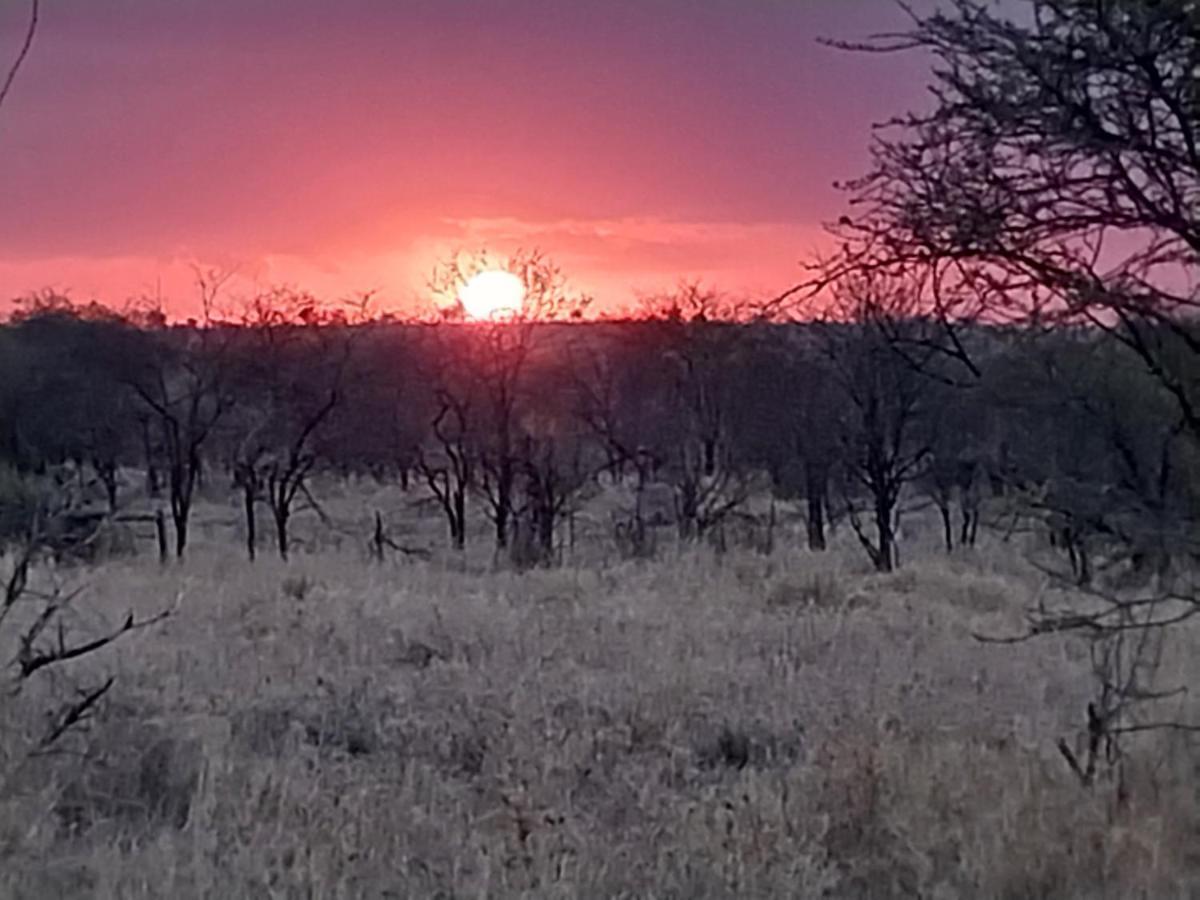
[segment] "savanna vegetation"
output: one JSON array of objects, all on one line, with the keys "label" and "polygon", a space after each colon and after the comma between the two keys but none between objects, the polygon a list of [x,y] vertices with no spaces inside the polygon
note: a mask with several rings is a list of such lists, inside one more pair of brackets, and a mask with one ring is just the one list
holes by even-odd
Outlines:
[{"label": "savanna vegetation", "polygon": [[[618,316],[597,317],[544,256],[452,259],[430,281],[443,312],[405,321],[285,288],[241,297],[216,273],[198,272],[202,318],[178,324],[146,304],[116,310],[47,293],[22,299],[0,331],[0,540],[4,545],[0,639],[12,682],[0,705],[0,884],[7,896],[1191,896],[1200,882],[1194,702],[1200,363],[1190,277],[1196,264],[1200,33],[1193,3],[1039,0],[1016,19],[974,0],[959,0],[858,51],[928,53],[935,62],[933,104],[876,132],[871,172],[850,184],[837,249],[804,283],[764,303],[689,284]],[[526,288],[524,312],[488,322],[455,317],[454,292],[478,267],[512,271]]]}]

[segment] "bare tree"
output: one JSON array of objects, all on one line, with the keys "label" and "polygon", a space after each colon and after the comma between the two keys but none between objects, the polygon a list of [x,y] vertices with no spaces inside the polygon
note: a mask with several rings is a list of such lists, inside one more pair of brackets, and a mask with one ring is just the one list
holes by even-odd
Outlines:
[{"label": "bare tree", "polygon": [[657,407],[648,410],[655,421],[643,424],[653,457],[659,461],[660,471],[670,482],[675,493],[676,519],[681,539],[690,540],[702,537],[743,505],[751,487],[751,474],[739,460],[729,434],[734,383],[731,373],[746,348],[742,306],[727,296],[697,284],[684,284],[676,292],[645,298],[636,325],[646,342],[645,349],[659,358],[655,367],[659,378]]},{"label": "bare tree", "polygon": [[[854,272],[919,274],[923,309],[944,327],[933,350],[975,366],[959,337],[963,321],[1016,322],[1031,331],[1084,325],[1123,349],[1172,401],[1177,418],[1166,426],[1161,456],[1200,445],[1200,345],[1194,325],[1197,302],[1192,276],[1200,259],[1200,100],[1195,79],[1200,43],[1193,4],[1180,2],[1036,0],[1018,11],[975,0],[953,0],[931,15],[913,14],[910,29],[858,48],[883,52],[922,50],[936,59],[931,109],[895,118],[874,140],[870,172],[847,185],[854,207],[836,228],[843,250],[796,294],[818,290]],[[1176,585],[1139,595],[1095,583],[1085,585],[1075,607],[1031,610],[1030,634],[1073,629],[1096,638],[1100,687],[1086,722],[1093,750],[1118,735],[1156,723],[1137,720],[1134,701],[1162,695],[1146,683],[1164,630],[1200,611],[1194,592]],[[1137,534],[1153,533],[1157,513],[1140,500],[1095,510],[1083,512],[1077,491],[1065,523],[1076,539],[1082,523],[1111,549]],[[1182,537],[1187,557],[1195,555],[1195,523],[1169,531]],[[1052,491],[1041,499],[1048,519],[1065,513]],[[1131,430],[1107,428],[1119,458]],[[1092,766],[1077,759],[1072,766],[1090,783]]]},{"label": "bare tree", "polygon": [[[912,299],[903,283],[871,277],[840,284],[822,320],[814,324],[816,342],[845,403],[838,427],[843,448],[843,496],[849,521],[874,566],[880,571],[891,571],[896,565],[896,512],[903,488],[920,473],[929,451],[917,429],[931,382],[905,362],[892,343],[895,332],[920,328],[920,320],[913,316]],[[868,493],[872,530],[866,529],[858,490]]]},{"label": "bare tree", "polygon": [[1027,403],[1034,398],[1022,390],[1010,398],[1002,398],[989,388],[994,386],[985,380],[970,386],[951,385],[935,380],[928,387],[928,405],[937,414],[924,417],[920,425],[920,432],[929,449],[926,463],[916,480],[915,488],[930,500],[937,509],[942,523],[943,543],[947,553],[953,553],[956,547],[973,547],[976,543],[983,514],[989,473],[993,471],[989,457],[995,442],[993,420],[1002,415],[1001,403]]},{"label": "bare tree", "polygon": [[737,351],[741,330],[737,324],[743,312],[740,306],[725,295],[696,283],[686,283],[673,293],[648,297],[642,301],[642,324],[652,330],[652,339],[675,366],[673,390],[680,410],[687,418],[687,430],[699,444],[703,474],[713,476],[717,467],[717,458],[726,439],[728,408],[728,370]]},{"label": "bare tree", "polygon": [[[486,271],[505,270],[518,278],[525,289],[522,308],[506,311],[500,319],[459,324],[444,322],[434,326],[433,336],[439,347],[435,383],[444,408],[449,407],[473,419],[459,423],[474,434],[473,449],[477,454],[478,470],[472,486],[483,496],[487,513],[493,524],[497,551],[507,547],[516,507],[522,448],[520,417],[529,400],[531,368],[550,336],[550,323],[579,317],[589,300],[570,292],[561,270],[538,251],[516,253],[508,259],[494,260],[486,254],[456,255],[435,269],[430,286],[444,304],[460,304],[459,295],[472,278]],[[457,438],[459,449],[467,452],[467,445]]]},{"label": "bare tree", "polygon": [[241,319],[247,342],[238,351],[245,356],[239,381],[242,429],[234,461],[235,480],[242,492],[247,532],[247,547],[251,560],[255,555],[255,503],[265,502],[273,518],[279,555],[286,561],[290,552],[289,524],[300,500],[317,509],[305,482],[316,464],[320,433],[341,400],[352,349],[352,333],[342,311],[322,304],[310,294],[279,288],[259,294],[248,303]]},{"label": "bare tree", "polygon": [[604,470],[616,482],[620,482],[629,467],[633,467],[642,486],[650,475],[643,464],[646,458],[637,452],[640,444],[636,416],[623,415],[623,405],[627,407],[630,377],[640,364],[624,335],[621,325],[611,326],[594,326],[591,341],[573,341],[570,347],[571,361],[567,375],[573,399],[573,414],[584,429],[600,447],[605,456]]},{"label": "bare tree", "polygon": [[731,421],[732,438],[745,460],[767,470],[777,497],[802,497],[805,503],[807,548],[818,552],[826,550],[826,528],[830,521],[829,491],[842,450],[838,426],[840,408],[837,387],[824,360],[816,350],[810,323],[784,323],[764,322],[746,326],[746,350],[727,374],[732,386]]},{"label": "bare tree", "polygon": [[517,542],[512,556],[517,565],[551,564],[559,557],[555,539],[559,523],[573,515],[581,497],[599,469],[591,455],[583,436],[564,427],[571,420],[566,415],[550,421],[548,417],[541,417],[545,427],[534,426],[527,422],[521,455],[522,505],[518,513]]},{"label": "bare tree", "polygon": [[412,474],[420,475],[418,463],[422,444],[428,434],[436,400],[429,372],[438,372],[433,360],[421,358],[434,342],[427,340],[429,327],[421,322],[401,321],[385,316],[367,319],[355,309],[350,321],[354,351],[344,376],[344,392],[352,401],[339,404],[317,436],[316,448],[323,457],[345,474],[355,472],[368,474],[380,483],[395,480],[405,492],[410,488]]},{"label": "bare tree", "polygon": [[[98,636],[81,638],[70,635],[77,618],[73,614],[80,592],[36,584],[36,568],[41,556],[51,549],[46,542],[46,521],[36,516],[28,533],[11,558],[11,565],[0,585],[0,627],[14,628],[12,622],[25,622],[14,635],[18,649],[13,664],[15,679],[10,698],[19,696],[22,688],[35,677],[53,672],[56,676],[52,681],[66,697],[46,711],[46,726],[30,743],[29,756],[55,750],[70,734],[85,726],[114,685],[114,677],[82,684],[70,671],[72,662],[92,656],[131,632],[152,626],[171,614],[169,609],[149,618],[137,619],[131,611],[121,624],[103,631]],[[9,619],[20,608],[30,609],[28,613]],[[2,772],[5,779],[14,773]]]},{"label": "bare tree", "polygon": [[12,337],[21,345],[23,364],[9,379],[12,427],[19,444],[14,460],[20,467],[30,462],[22,457],[33,455],[41,464],[71,461],[80,472],[88,465],[103,489],[111,513],[118,506],[118,466],[128,458],[134,424],[131,399],[121,384],[122,357],[130,332],[127,321],[97,304],[77,304],[59,294],[44,292],[19,300],[10,323]]},{"label": "bare tree", "polygon": [[836,395],[825,367],[811,365],[802,370],[806,377],[799,381],[802,397],[800,414],[793,424],[791,435],[803,468],[804,493],[806,510],[806,534],[808,549],[820,552],[827,549],[826,530],[831,520],[829,487],[839,455],[837,417],[831,407]]},{"label": "bare tree", "polygon": [[188,527],[195,491],[203,470],[203,449],[218,424],[234,405],[235,372],[232,365],[233,328],[215,319],[212,312],[220,290],[229,276],[218,272],[198,273],[198,285],[205,316],[203,321],[176,328],[166,328],[150,334],[146,351],[131,361],[126,380],[158,428],[166,471],[170,508],[175,531],[175,554],[182,558],[188,542]]},{"label": "bare tree", "polygon": [[470,400],[462,398],[449,391],[438,390],[438,408],[431,423],[431,433],[437,449],[432,453],[421,449],[418,458],[418,467],[430,491],[438,501],[447,519],[452,546],[457,550],[464,549],[466,538],[466,499],[475,481],[476,455],[470,431],[471,413]]},{"label": "bare tree", "polygon": [[1188,367],[1200,347],[1187,320],[1198,306],[1184,276],[1200,254],[1200,222],[1194,201],[1200,193],[1200,154],[1196,136],[1200,107],[1193,80],[1200,39],[1188,4],[1038,0],[1021,21],[977,0],[954,0],[948,10],[915,20],[911,31],[873,46],[878,50],[923,49],[936,57],[934,110],[900,117],[876,137],[870,173],[847,185],[856,213],[836,226],[845,251],[823,268],[821,282],[861,269],[924,272],[926,311],[940,313],[945,322],[985,313],[995,320],[1050,324],[1084,322],[1120,341],[1172,393],[1190,430],[1200,433],[1194,381]]}]

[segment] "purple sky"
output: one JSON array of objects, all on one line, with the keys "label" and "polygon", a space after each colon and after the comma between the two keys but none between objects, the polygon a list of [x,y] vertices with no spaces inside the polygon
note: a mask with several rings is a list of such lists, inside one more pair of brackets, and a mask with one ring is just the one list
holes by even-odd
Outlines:
[{"label": "purple sky", "polygon": [[[49,0],[30,56],[0,118],[0,299],[48,286],[116,303],[161,285],[179,311],[188,308],[190,263],[237,268],[241,286],[286,282],[331,295],[378,287],[389,305],[400,307],[420,294],[431,265],[456,247],[543,247],[576,283],[610,307],[684,279],[697,279],[734,292],[770,293],[787,286],[820,242],[820,224],[841,212],[831,181],[863,172],[870,123],[920,103],[927,72],[921,58],[848,54],[817,45],[819,35],[855,38],[903,24],[903,14],[887,0],[178,0]],[[15,55],[28,12],[24,0],[0,0],[0,65]]]}]

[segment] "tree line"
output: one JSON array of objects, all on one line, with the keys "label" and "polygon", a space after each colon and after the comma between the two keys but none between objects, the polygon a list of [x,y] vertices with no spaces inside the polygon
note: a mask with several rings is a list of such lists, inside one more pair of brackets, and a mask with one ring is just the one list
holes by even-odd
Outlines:
[{"label": "tree line", "polygon": [[496,549],[540,564],[553,561],[565,517],[608,482],[631,484],[638,504],[628,513],[627,535],[644,538],[643,492],[667,495],[680,540],[701,540],[746,512],[747,500],[763,493],[802,504],[810,549],[825,550],[830,521],[845,522],[874,566],[887,572],[897,564],[896,528],[902,508],[936,509],[947,551],[974,543],[985,509],[996,529],[1042,523],[1087,581],[1097,560],[1142,571],[1168,564],[1170,533],[1186,533],[1197,496],[1196,458],[1169,390],[1104,330],[975,325],[955,334],[975,369],[967,382],[960,363],[937,351],[945,323],[920,313],[907,284],[866,277],[837,289],[819,315],[791,321],[748,318],[748,308],[693,285],[656,299],[625,319],[557,321],[551,311],[500,322],[400,321],[348,316],[296,291],[272,290],[239,305],[237,313],[179,325],[44,295],[25,302],[0,331],[0,459],[17,475],[42,476],[65,463],[100,484],[110,511],[125,503],[119,472],[140,472],[139,496],[160,497],[173,522],[175,554],[185,554],[194,499],[202,481],[224,484],[243,510],[246,551],[254,559],[262,540],[259,516],[267,518],[278,554],[288,557],[292,516],[320,504],[308,488],[313,472],[367,475],[427,494],[443,512],[449,545],[463,548],[469,510],[487,516]]}]

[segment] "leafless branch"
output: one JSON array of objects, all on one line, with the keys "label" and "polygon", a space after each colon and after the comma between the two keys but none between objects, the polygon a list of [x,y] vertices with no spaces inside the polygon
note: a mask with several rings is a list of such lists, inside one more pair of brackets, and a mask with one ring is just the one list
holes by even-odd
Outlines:
[{"label": "leafless branch", "polygon": [[38,25],[40,0],[31,0],[29,23],[22,44],[14,61],[9,68],[3,83],[0,87],[0,107],[4,104],[15,80],[18,72],[24,62],[31,48]]},{"label": "leafless branch", "polygon": [[124,634],[154,625],[168,617],[172,611],[165,610],[148,619],[137,620],[131,612],[120,627],[102,637],[80,644],[69,644],[66,639],[65,632],[60,620],[56,636],[50,643],[38,646],[38,640],[52,620],[59,616],[66,605],[65,601],[48,604],[21,637],[17,660],[21,679],[27,678],[37,671],[48,666],[70,661],[94,652],[115,641]]},{"label": "leafless branch", "polygon": [[77,699],[65,705],[57,714],[47,731],[39,741],[33,755],[39,755],[47,751],[68,731],[91,717],[94,708],[115,684],[115,677],[110,676],[104,683],[93,689],[81,691]]}]

